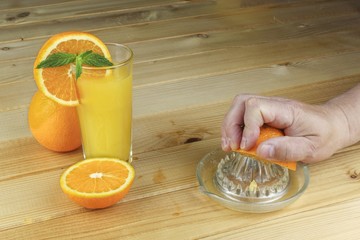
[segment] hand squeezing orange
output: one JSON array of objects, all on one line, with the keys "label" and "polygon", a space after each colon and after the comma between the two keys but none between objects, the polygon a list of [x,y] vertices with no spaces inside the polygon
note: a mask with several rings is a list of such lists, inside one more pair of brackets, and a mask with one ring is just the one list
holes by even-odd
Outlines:
[{"label": "hand squeezing orange", "polygon": [[[249,150],[244,150],[240,149],[235,151],[238,152],[244,155],[249,156],[255,159],[270,162],[269,160],[263,159],[258,156],[257,156],[256,152],[259,145],[263,142],[271,138],[277,137],[284,136],[284,132],[280,130],[266,125],[263,125],[260,129],[260,134],[254,147],[253,147]],[[297,163],[296,162],[282,161],[272,160],[271,163],[274,163],[285,167],[291,170],[295,171]]]}]

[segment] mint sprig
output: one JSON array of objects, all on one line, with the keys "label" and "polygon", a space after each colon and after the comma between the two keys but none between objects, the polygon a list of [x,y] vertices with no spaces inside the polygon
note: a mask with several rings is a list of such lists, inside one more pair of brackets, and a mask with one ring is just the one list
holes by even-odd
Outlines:
[{"label": "mint sprig", "polygon": [[95,67],[113,66],[113,63],[103,56],[94,52],[90,50],[79,54],[73,54],[60,52],[49,55],[46,59],[40,62],[36,67],[38,69],[43,68],[47,68],[63,66],[71,63],[75,63],[76,69],[75,76],[77,80],[82,72],[82,65],[84,64]]}]

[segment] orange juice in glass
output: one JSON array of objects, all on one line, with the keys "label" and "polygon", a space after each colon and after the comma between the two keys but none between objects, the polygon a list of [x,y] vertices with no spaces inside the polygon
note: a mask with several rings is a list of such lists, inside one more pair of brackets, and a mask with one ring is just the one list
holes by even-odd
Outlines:
[{"label": "orange juice in glass", "polygon": [[76,80],[77,92],[80,104],[77,107],[78,114],[80,123],[82,143],[84,158],[103,157],[108,157],[115,158],[131,162],[132,158],[132,61],[133,55],[131,50],[126,46],[119,44],[106,44],[109,50],[111,55],[113,66],[105,67],[83,67],[81,76]]}]

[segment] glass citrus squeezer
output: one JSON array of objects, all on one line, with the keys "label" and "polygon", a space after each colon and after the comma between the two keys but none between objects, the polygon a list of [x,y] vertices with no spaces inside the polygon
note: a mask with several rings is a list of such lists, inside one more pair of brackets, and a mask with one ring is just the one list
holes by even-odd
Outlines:
[{"label": "glass citrus squeezer", "polygon": [[230,209],[243,212],[258,213],[270,212],[281,209],[291,204],[303,194],[309,183],[309,174],[307,166],[301,163],[297,163],[296,170],[291,170],[286,167],[268,161],[264,161],[236,152],[223,152],[220,148],[209,153],[202,158],[197,167],[196,173],[199,185],[201,191],[220,204]]}]

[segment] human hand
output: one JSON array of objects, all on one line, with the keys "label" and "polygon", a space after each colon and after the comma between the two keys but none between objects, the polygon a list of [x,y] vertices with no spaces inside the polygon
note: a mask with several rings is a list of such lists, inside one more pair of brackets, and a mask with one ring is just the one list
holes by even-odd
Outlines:
[{"label": "human hand", "polygon": [[349,134],[346,127],[347,122],[345,116],[339,108],[332,104],[316,105],[311,105],[288,99],[273,97],[266,97],[251,95],[238,95],[235,98],[230,109],[224,119],[222,126],[222,147],[224,151],[236,150],[240,148],[246,150],[254,146],[259,135],[260,127],[264,124],[284,130],[285,136],[270,139],[260,144],[257,150],[257,154],[262,158],[286,161],[292,161],[315,162],[328,158],[338,150],[343,147]]}]

